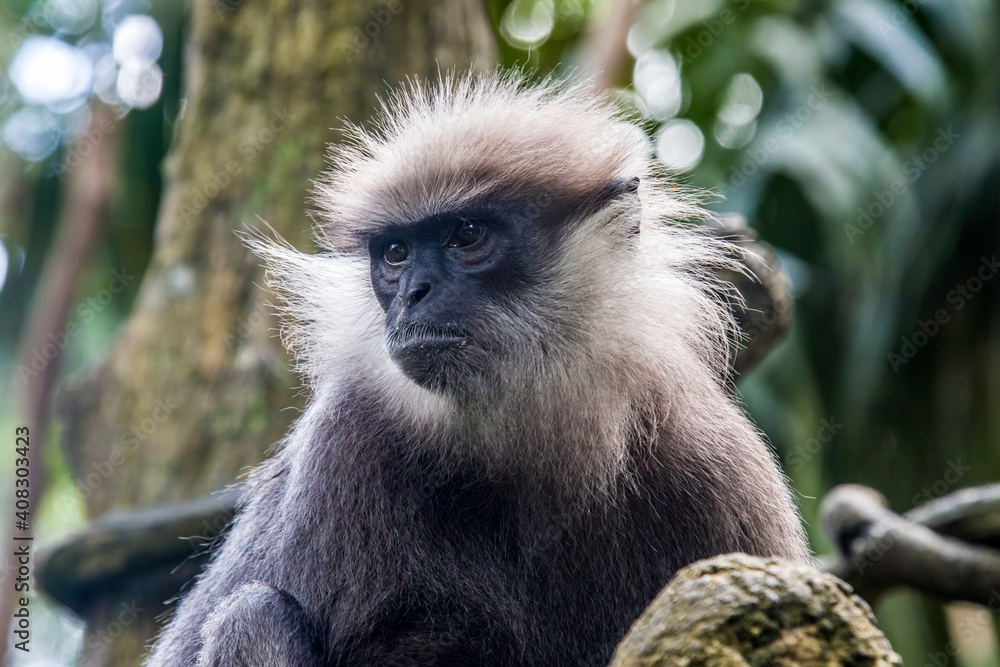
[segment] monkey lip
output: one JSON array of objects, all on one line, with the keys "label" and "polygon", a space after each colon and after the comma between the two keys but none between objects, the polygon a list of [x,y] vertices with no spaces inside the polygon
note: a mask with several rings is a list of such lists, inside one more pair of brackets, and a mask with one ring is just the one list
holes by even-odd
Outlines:
[{"label": "monkey lip", "polygon": [[388,332],[387,338],[390,349],[395,353],[418,353],[424,351],[432,351],[446,348],[463,346],[467,343],[470,337],[466,331],[458,327],[449,325],[443,326],[407,323],[393,327]]}]

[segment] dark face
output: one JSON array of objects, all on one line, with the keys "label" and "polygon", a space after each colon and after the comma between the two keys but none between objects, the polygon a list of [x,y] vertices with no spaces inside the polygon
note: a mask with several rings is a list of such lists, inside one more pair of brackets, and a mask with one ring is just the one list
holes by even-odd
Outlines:
[{"label": "dark face", "polygon": [[430,389],[444,389],[481,370],[496,342],[495,331],[489,331],[489,316],[527,279],[525,250],[530,246],[512,223],[494,215],[453,213],[434,216],[416,224],[391,228],[369,240],[372,284],[376,296],[386,314],[386,329],[389,352],[396,364],[415,382]]}]

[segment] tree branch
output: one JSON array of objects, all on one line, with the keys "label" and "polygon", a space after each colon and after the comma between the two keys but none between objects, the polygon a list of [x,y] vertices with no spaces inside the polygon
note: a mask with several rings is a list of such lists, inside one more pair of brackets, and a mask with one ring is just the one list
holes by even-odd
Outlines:
[{"label": "tree branch", "polygon": [[[928,508],[920,508],[903,517],[888,509],[884,498],[873,489],[857,485],[836,486],[824,499],[822,511],[826,532],[838,546],[840,559],[828,565],[827,570],[851,584],[872,603],[883,593],[897,586],[907,586],[946,600],[960,600],[987,605],[994,590],[1000,588],[1000,551],[939,533],[918,521],[951,529],[956,534],[976,534],[995,541],[998,515],[988,513],[997,509],[997,484],[979,492],[964,492],[957,498],[946,496]],[[973,518],[964,521],[963,511]]]}]

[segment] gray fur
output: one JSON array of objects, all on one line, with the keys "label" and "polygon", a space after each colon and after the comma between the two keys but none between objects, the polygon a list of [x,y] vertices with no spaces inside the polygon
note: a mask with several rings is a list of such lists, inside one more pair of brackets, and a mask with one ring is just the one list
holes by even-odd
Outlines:
[{"label": "gray fur", "polygon": [[[809,555],[789,491],[768,448],[725,387],[726,339],[732,323],[712,270],[728,261],[725,246],[681,223],[704,215],[691,197],[659,175],[641,130],[583,87],[530,86],[502,77],[449,79],[432,88],[414,84],[391,99],[370,133],[355,127],[351,144],[334,151],[334,167],[316,189],[323,218],[317,235],[326,252],[310,256],[262,239],[252,243],[268,264],[271,287],[285,299],[286,340],[312,390],[310,404],[276,455],[253,472],[246,504],[209,569],[186,597],[146,663],[152,667],[225,663],[234,656],[259,656],[251,665],[604,665],[627,628],[677,569],[697,559],[734,551],[806,561]],[[538,265],[539,279],[514,302],[495,305],[482,332],[491,350],[459,390],[434,393],[402,375],[386,354],[382,311],[372,294],[364,239],[385,224],[403,225],[473,202],[497,203],[559,228],[559,241]],[[596,207],[604,191],[639,177],[639,190]],[[324,657],[317,662],[296,639],[299,654],[284,639],[315,638]],[[260,595],[284,601],[261,607]]]}]

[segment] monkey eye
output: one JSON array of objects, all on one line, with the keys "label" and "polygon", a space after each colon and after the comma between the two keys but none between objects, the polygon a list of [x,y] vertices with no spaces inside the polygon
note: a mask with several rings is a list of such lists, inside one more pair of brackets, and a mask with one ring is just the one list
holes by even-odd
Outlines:
[{"label": "monkey eye", "polygon": [[472,246],[481,240],[485,234],[485,227],[477,222],[465,221],[457,227],[448,243],[448,247],[455,247],[462,248]]},{"label": "monkey eye", "polygon": [[396,265],[403,263],[408,257],[408,249],[404,243],[400,242],[390,242],[385,247],[383,254],[385,259],[389,264]]}]

